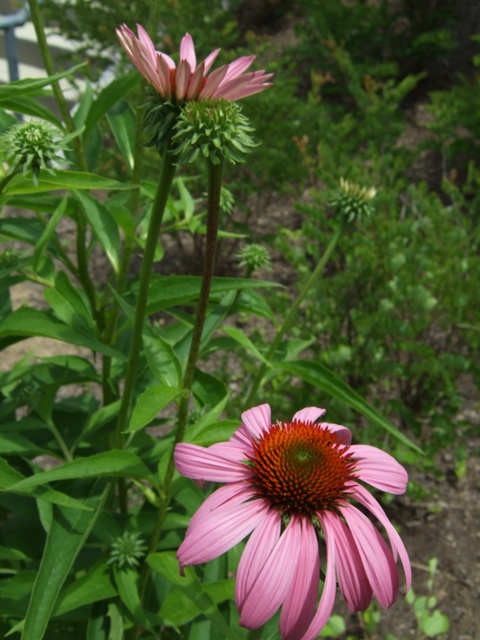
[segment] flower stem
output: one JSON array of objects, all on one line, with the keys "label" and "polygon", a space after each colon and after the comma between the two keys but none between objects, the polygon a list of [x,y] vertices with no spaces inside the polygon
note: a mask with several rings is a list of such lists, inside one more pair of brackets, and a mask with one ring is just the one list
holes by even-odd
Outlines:
[{"label": "flower stem", "polygon": [[[197,307],[190,349],[183,382],[183,393],[179,405],[177,425],[174,442],[165,475],[162,494],[155,527],[149,544],[149,553],[153,553],[156,549],[171,497],[171,487],[175,468],[173,455],[176,444],[183,441],[187,424],[189,404],[195,369],[200,349],[202,335],[206,317],[212,280],[214,272],[220,211],[220,196],[222,177],[222,164],[215,165],[208,162],[209,171],[207,225],[203,271],[199,302]],[[145,565],[141,580],[140,594],[143,599],[148,578],[148,565]]]},{"label": "flower stem", "polygon": [[[343,231],[343,225],[339,224],[332,237],[324,253],[291,307],[286,315],[282,324],[279,328],[266,356],[266,359],[270,364],[282,339],[285,334],[290,328],[294,320],[301,305],[311,290],[320,278],[326,265],[334,250]],[[252,385],[250,392],[246,401],[245,406],[250,406],[254,400],[256,394],[268,367],[268,364],[263,364],[258,373]]]},{"label": "flower stem", "polygon": [[126,429],[138,366],[138,361],[142,343],[142,336],[148,298],[148,291],[155,251],[166,204],[176,167],[167,148],[164,154],[161,173],[150,221],[140,274],[138,294],[128,366],[116,430],[116,446],[121,449],[122,443],[122,432]]}]

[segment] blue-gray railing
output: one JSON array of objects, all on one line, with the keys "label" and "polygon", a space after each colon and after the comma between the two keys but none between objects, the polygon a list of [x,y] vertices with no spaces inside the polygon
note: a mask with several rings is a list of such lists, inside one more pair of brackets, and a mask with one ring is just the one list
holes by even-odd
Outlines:
[{"label": "blue-gray railing", "polygon": [[17,49],[15,34],[15,28],[22,26],[29,20],[29,12],[28,3],[25,3],[24,7],[12,14],[4,16],[0,15],[0,29],[5,32],[6,55],[9,73],[9,80],[14,81],[19,79],[19,73]]}]

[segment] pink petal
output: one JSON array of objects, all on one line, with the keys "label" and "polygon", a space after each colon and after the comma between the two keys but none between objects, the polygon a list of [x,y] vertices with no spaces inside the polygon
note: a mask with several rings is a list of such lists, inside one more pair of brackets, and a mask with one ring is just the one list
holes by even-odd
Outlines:
[{"label": "pink petal", "polygon": [[332,423],[323,422],[319,425],[323,428],[326,428],[332,432],[336,437],[337,442],[344,445],[349,445],[351,441],[351,431],[347,428],[343,426]]},{"label": "pink petal", "polygon": [[211,447],[207,449],[198,445],[185,443],[179,443],[175,448],[174,457],[175,465],[178,471],[183,475],[190,478],[198,480],[205,480],[215,482],[235,482],[243,480],[251,475],[251,473],[246,465],[238,461],[236,456],[229,455],[228,443],[221,443],[212,452]]},{"label": "pink petal", "polygon": [[325,581],[321,597],[318,608],[312,621],[301,640],[315,640],[327,622],[332,612],[336,593],[336,577],[335,573],[336,563],[336,557],[334,541],[334,533],[331,527],[331,519],[337,517],[335,514],[326,511],[317,513],[318,519],[319,517],[324,532],[326,544],[326,557],[327,565]]},{"label": "pink petal", "polygon": [[227,71],[227,66],[223,65],[225,66],[220,67],[211,73],[207,78],[205,85],[200,93],[199,98],[201,100],[203,100],[211,98],[217,89],[218,86],[222,81]]},{"label": "pink petal", "polygon": [[223,506],[228,506],[232,504],[239,504],[253,499],[255,494],[253,489],[243,482],[231,483],[222,486],[216,490],[204,501],[191,518],[187,531],[201,524],[206,519],[207,521],[215,510]]},{"label": "pink petal", "polygon": [[152,66],[156,65],[155,64],[156,56],[156,51],[152,41],[145,29],[139,24],[137,24],[137,30],[139,37],[139,39],[144,49],[148,54],[149,61]]},{"label": "pink petal", "polygon": [[207,57],[204,62],[205,68],[205,74],[208,73],[211,67],[218,55],[221,49],[219,48],[211,52]]},{"label": "pink petal", "polygon": [[387,608],[395,601],[398,591],[398,574],[392,554],[386,543],[376,528],[364,514],[350,504],[346,504],[340,511],[349,527],[363,563],[366,574],[374,593],[382,607]]},{"label": "pink petal", "polygon": [[192,74],[189,62],[186,60],[181,60],[178,66],[176,74],[176,97],[178,101],[183,100],[187,92],[188,87],[190,80]]},{"label": "pink petal", "polygon": [[258,438],[262,435],[263,432],[271,426],[271,412],[269,404],[263,404],[245,411],[241,416],[244,424],[252,435]]},{"label": "pink petal", "polygon": [[355,499],[371,511],[384,527],[386,529],[394,554],[395,559],[399,555],[403,566],[406,583],[406,591],[410,590],[412,580],[411,567],[408,553],[400,536],[395,528],[391,523],[383,509],[376,499],[363,487],[358,485],[354,494]]},{"label": "pink petal", "polygon": [[253,55],[249,56],[244,56],[239,58],[226,66],[228,67],[225,77],[225,81],[231,80],[241,75],[246,69],[250,67],[256,56]]},{"label": "pink petal", "polygon": [[251,86],[244,87],[243,89],[235,89],[228,92],[228,94],[224,95],[221,93],[215,94],[215,97],[223,98],[229,100],[239,100],[251,96],[260,92],[273,85],[270,83],[266,83],[261,85],[253,87]]},{"label": "pink petal", "polygon": [[295,413],[291,421],[308,422],[315,422],[317,419],[325,414],[326,410],[321,408],[315,407],[307,407]]},{"label": "pink petal", "polygon": [[349,451],[353,453],[353,457],[359,460],[356,469],[359,479],[375,487],[384,491],[396,494],[404,494],[408,481],[408,475],[405,469],[389,454],[375,447],[367,445],[352,445]]},{"label": "pink petal", "polygon": [[167,58],[164,54],[158,53],[157,56],[157,74],[164,89],[163,97],[172,97],[172,89],[170,69]]},{"label": "pink petal", "polygon": [[243,604],[239,624],[251,629],[258,628],[271,618],[281,605],[296,573],[301,549],[301,528],[298,518],[292,518],[262,566],[252,566],[252,570],[258,577],[250,589]]},{"label": "pink petal", "polygon": [[319,572],[320,566],[318,541],[314,528],[309,520],[303,519],[301,523],[301,551],[296,573],[293,579],[289,590],[283,602],[279,625],[282,639],[287,640],[300,640],[311,623],[315,612],[320,578]]},{"label": "pink petal", "polygon": [[340,588],[349,608],[352,612],[363,611],[368,608],[372,598],[372,590],[364,569],[361,559],[351,533],[348,528],[338,516],[330,518],[330,524],[334,538],[336,554],[336,564],[338,580]]},{"label": "pink petal", "polygon": [[238,566],[235,589],[235,597],[238,610],[241,614],[247,596],[258,577],[258,573],[263,566],[279,538],[281,533],[281,516],[279,512],[275,510],[271,510],[266,513],[265,517],[255,529],[252,533],[247,543],[243,552]]},{"label": "pink petal", "polygon": [[189,33],[186,33],[184,37],[182,38],[180,46],[180,61],[184,60],[188,62],[192,71],[196,68],[196,57],[194,45],[193,40]]},{"label": "pink petal", "polygon": [[251,532],[265,516],[268,506],[264,500],[253,500],[236,504],[231,500],[211,512],[210,517],[197,520],[193,527],[191,522],[184,540],[177,551],[177,558],[182,567],[189,565],[207,562],[221,555],[233,547]]},{"label": "pink petal", "polygon": [[203,61],[195,70],[191,77],[186,96],[187,100],[191,100],[197,98],[198,95],[202,86],[205,70],[205,64]]}]

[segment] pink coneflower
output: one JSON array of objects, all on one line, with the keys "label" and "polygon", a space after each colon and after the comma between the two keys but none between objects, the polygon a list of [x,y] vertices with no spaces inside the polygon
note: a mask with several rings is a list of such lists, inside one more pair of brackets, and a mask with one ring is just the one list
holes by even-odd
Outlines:
[{"label": "pink coneflower", "polygon": [[[206,448],[192,444],[178,444],[175,451],[175,463],[180,473],[192,479],[226,483],[211,495],[193,516],[177,555],[181,567],[203,563],[217,557],[251,534],[239,563],[236,584],[236,600],[242,626],[253,629],[262,626],[281,606],[280,633],[283,640],[314,640],[328,621],[334,603],[337,581],[351,611],[366,610],[374,593],[383,608],[390,607],[398,593],[397,555],[403,564],[407,591],[412,580],[408,555],[401,539],[380,505],[360,482],[397,495],[405,491],[408,479],[406,471],[387,453],[369,445],[351,445],[351,433],[345,426],[314,422],[325,413],[324,409],[308,407],[296,413],[291,422],[271,422],[270,405],[264,404],[242,413],[243,422],[228,442],[219,443]],[[390,547],[367,516],[349,501],[353,498],[372,513],[387,531]],[[320,602],[317,607],[321,560],[319,543],[324,538],[326,548],[326,575]]]},{"label": "pink coneflower", "polygon": [[115,31],[120,42],[133,63],[150,84],[164,99],[178,102],[219,98],[234,101],[258,93],[272,84],[268,81],[274,74],[266,74],[263,70],[254,72],[244,73],[251,65],[256,56],[245,56],[219,68],[207,75],[220,50],[216,49],[203,61],[197,66],[195,50],[192,37],[187,33],[182,39],[180,47],[180,61],[177,67],[171,57],[162,52],[156,51],[153,42],[143,27],[137,23],[138,39],[130,28],[124,24]]}]

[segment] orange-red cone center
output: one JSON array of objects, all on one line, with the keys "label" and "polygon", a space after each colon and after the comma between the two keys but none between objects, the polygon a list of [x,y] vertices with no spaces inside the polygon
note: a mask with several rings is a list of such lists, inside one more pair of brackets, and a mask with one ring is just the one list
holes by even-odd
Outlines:
[{"label": "orange-red cone center", "polygon": [[313,423],[294,422],[290,423],[277,422],[257,440],[253,440],[254,455],[249,458],[253,473],[251,481],[258,491],[258,496],[268,499],[270,503],[284,514],[312,516],[318,511],[334,509],[339,500],[346,498],[346,483],[355,477],[354,466],[348,446],[338,444],[334,435],[327,429]]}]

